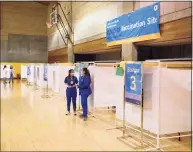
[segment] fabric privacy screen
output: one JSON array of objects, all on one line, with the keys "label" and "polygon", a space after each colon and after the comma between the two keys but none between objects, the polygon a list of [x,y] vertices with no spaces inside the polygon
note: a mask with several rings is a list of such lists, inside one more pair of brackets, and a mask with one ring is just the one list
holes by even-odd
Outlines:
[{"label": "fabric privacy screen", "polygon": [[53,76],[53,82],[52,80],[53,84],[52,87],[53,91],[59,93],[60,89],[60,87],[59,80],[61,75],[60,74],[60,70],[59,72],[60,68],[58,67],[61,67],[57,64],[53,65],[53,72],[52,70],[53,74],[52,72]]},{"label": "fabric privacy screen", "polygon": [[53,64],[48,64],[47,69],[48,67],[48,76],[47,74],[48,81],[47,79],[48,82],[48,88],[52,88],[51,89],[53,88]]},{"label": "fabric privacy screen", "polygon": [[90,73],[91,79],[91,85],[90,86],[93,93],[88,97],[88,109],[90,110],[94,108],[94,83],[95,79],[94,81],[95,73],[95,66],[93,65],[89,66],[88,65],[88,69]]},{"label": "fabric privacy screen", "polygon": [[27,66],[23,65],[21,65],[21,79],[26,79],[27,77]]},{"label": "fabric privacy screen", "polygon": [[36,66],[36,69],[37,73],[36,71],[37,76],[36,74],[37,85],[41,87],[45,87],[44,78],[43,77],[44,69],[44,65],[42,64],[40,64]]},{"label": "fabric privacy screen", "polygon": [[124,83],[122,76],[117,76],[116,73],[116,68],[112,66],[97,66],[96,64],[95,68],[94,79],[94,107],[106,107],[117,106],[124,102],[123,101]]}]

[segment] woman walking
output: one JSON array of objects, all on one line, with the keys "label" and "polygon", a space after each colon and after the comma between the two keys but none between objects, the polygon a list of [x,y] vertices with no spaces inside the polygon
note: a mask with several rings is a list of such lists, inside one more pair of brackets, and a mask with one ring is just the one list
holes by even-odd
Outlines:
[{"label": "woman walking", "polygon": [[11,64],[10,69],[9,82],[10,84],[11,80],[13,85],[14,81],[14,73],[13,66]]},{"label": "woman walking", "polygon": [[82,115],[85,121],[87,120],[88,106],[87,102],[88,98],[88,97],[92,92],[90,85],[91,84],[91,80],[89,70],[87,68],[83,68],[82,73],[82,77],[80,78],[79,87],[81,99],[81,102],[83,111],[83,115]]},{"label": "woman walking", "polygon": [[67,114],[65,115],[70,115],[70,111],[71,99],[73,104],[74,115],[76,115],[76,103],[77,93],[77,89],[76,87],[78,83],[78,81],[77,77],[74,76],[74,70],[72,69],[70,69],[68,73],[68,76],[66,77],[64,82],[67,86],[66,92],[67,106]]}]

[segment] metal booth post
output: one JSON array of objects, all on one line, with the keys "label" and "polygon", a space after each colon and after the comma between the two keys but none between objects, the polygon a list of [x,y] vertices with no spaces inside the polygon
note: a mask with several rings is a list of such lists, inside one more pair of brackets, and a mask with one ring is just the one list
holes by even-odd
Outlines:
[{"label": "metal booth post", "polygon": [[29,80],[28,82],[29,76],[27,73],[27,77],[26,86],[29,86]]},{"label": "metal booth post", "polygon": [[[117,138],[119,140],[123,142],[127,145],[130,146],[130,145],[126,143],[126,142],[122,140],[127,138],[126,134],[126,128],[129,128],[134,129],[131,127],[127,126],[126,121],[126,87],[127,83],[126,85],[127,73],[126,75],[127,71],[127,64],[140,64],[137,62],[138,63],[130,62],[125,64],[124,82],[124,93],[123,110],[123,129],[122,134],[123,132],[122,136]],[[143,119],[144,115],[143,110],[143,66],[141,63],[141,78],[140,82],[141,91],[140,102],[139,100],[140,104],[140,136],[141,140],[140,138],[141,147],[136,147],[136,149],[141,148],[139,149],[144,149],[144,143],[143,136],[144,138],[143,129]],[[134,136],[128,135],[128,137],[132,137]],[[132,80],[133,75],[132,77],[131,75],[130,79]],[[137,104],[135,103],[130,103],[133,104]],[[135,77],[134,81],[136,79]]]},{"label": "metal booth post", "polygon": [[27,81],[26,86],[31,86],[29,79],[30,77],[29,76],[31,75],[30,66],[27,66]]},{"label": "metal booth post", "polygon": [[42,98],[49,98],[50,96],[48,94],[48,65],[44,65],[44,83],[46,80],[47,84],[46,82],[46,88],[44,90],[44,95],[43,93]]},{"label": "metal booth post", "polygon": [[34,66],[34,90],[38,90],[37,83],[37,79],[36,66]]}]

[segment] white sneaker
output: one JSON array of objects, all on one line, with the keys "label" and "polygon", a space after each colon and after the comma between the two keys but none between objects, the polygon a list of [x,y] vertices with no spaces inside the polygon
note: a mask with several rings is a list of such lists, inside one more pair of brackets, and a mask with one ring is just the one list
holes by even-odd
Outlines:
[{"label": "white sneaker", "polygon": [[70,112],[67,112],[66,115],[70,115]]}]

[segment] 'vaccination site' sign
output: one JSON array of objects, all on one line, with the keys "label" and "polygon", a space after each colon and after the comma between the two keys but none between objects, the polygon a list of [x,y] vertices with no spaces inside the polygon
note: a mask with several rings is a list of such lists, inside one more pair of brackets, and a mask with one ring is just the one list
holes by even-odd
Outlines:
[{"label": "'vaccination site' sign", "polygon": [[140,105],[142,100],[142,64],[140,63],[127,63],[125,69],[125,96],[126,102],[132,103],[135,104]]},{"label": "'vaccination site' sign", "polygon": [[109,21],[107,21],[106,28],[106,41],[108,46],[114,45],[121,44],[125,42],[134,42],[159,38],[160,38],[159,20],[160,14],[160,2],[157,2],[152,5],[142,8],[130,13],[126,14],[123,15],[119,17]]}]

